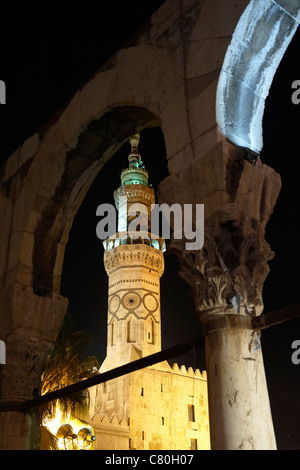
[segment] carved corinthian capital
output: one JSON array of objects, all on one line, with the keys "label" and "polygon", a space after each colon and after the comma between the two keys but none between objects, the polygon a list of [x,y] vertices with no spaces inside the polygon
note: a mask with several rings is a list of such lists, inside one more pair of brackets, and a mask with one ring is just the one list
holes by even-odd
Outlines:
[{"label": "carved corinthian capital", "polygon": [[202,250],[182,252],[173,241],[173,251],[181,252],[180,261],[181,266],[180,275],[193,288],[196,309],[202,321],[217,315],[228,313],[256,316],[261,314],[263,309],[262,292],[263,285],[269,271],[268,261],[272,259],[274,255],[264,237],[264,231],[260,223],[237,212],[234,205],[230,204],[217,210],[214,216],[207,220],[205,226],[205,241]]},{"label": "carved corinthian capital", "polygon": [[169,250],[175,253],[179,259],[181,268],[181,276],[192,286],[196,308],[202,321],[217,315],[231,314],[256,316],[261,314],[263,309],[262,294],[263,284],[269,271],[268,261],[272,259],[273,254],[265,239],[265,229],[274,208],[281,186],[281,178],[274,170],[261,162],[259,157],[255,165],[246,160],[247,152],[221,139],[204,157],[196,160],[176,175],[172,175],[160,185],[160,201],[171,203],[175,201],[181,204],[192,203],[204,203],[204,247],[198,251],[185,250],[186,241],[172,240]]}]

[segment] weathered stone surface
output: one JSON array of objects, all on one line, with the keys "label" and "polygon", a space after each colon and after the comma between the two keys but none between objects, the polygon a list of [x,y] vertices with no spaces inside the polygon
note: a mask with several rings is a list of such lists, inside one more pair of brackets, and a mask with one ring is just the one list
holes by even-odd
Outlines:
[{"label": "weathered stone surface", "polygon": [[[40,391],[40,377],[48,356],[51,351],[62,321],[67,309],[68,301],[62,296],[53,294],[48,298],[34,295],[31,287],[25,287],[19,284],[15,284],[10,287],[1,291],[0,296],[0,309],[1,337],[5,341],[7,357],[5,365],[0,367],[0,405],[19,403],[39,395]],[[0,425],[6,431],[0,440],[0,449],[6,450],[35,449],[39,446],[39,417],[36,410],[27,413],[13,412],[0,413]]]},{"label": "weathered stone surface", "polygon": [[19,161],[19,165],[22,166],[26,161],[34,156],[38,150],[40,139],[39,134],[35,133],[35,134],[25,141],[21,147],[20,152]]},{"label": "weathered stone surface", "polygon": [[1,429],[5,429],[5,433],[1,436],[0,445],[0,450],[17,450],[24,449],[39,450],[39,441],[40,419],[38,412],[33,412],[29,414],[14,412],[0,413],[0,423]]},{"label": "weathered stone surface", "polygon": [[229,140],[237,145],[249,148],[258,154],[261,150],[263,145],[262,126],[265,99],[268,94],[274,76],[278,66],[299,24],[300,6],[299,1],[251,0],[245,10],[237,26],[226,54],[219,80],[217,94],[217,120],[220,130]]},{"label": "weathered stone surface", "polygon": [[[48,298],[34,295],[31,288],[16,284],[2,291],[0,295],[1,329],[1,336],[5,342],[7,355],[5,366],[1,367],[0,374],[0,389],[1,393],[0,404],[6,404],[20,403],[25,400],[33,398],[34,394],[40,394],[40,376],[52,347],[63,318],[66,312],[68,301],[64,297],[54,294]],[[1,441],[0,448],[5,449],[5,447],[18,449],[17,444],[18,440],[12,443],[7,441],[11,432],[9,428],[5,438]],[[28,419],[31,424],[36,427],[36,421],[32,421],[29,413]],[[5,413],[0,414],[0,422],[5,421]],[[25,414],[20,413],[20,421],[24,420]],[[27,439],[25,434],[22,438]]]},{"label": "weathered stone surface", "polygon": [[213,450],[276,450],[276,445],[264,368],[260,339],[258,333],[242,328],[226,328],[211,333],[206,336],[207,374],[208,378],[209,407],[211,431],[211,444]]}]

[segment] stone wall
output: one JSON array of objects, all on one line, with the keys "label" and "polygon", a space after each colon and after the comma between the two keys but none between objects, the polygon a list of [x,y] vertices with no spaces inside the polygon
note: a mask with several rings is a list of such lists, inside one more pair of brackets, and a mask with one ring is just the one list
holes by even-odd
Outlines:
[{"label": "stone wall", "polygon": [[179,369],[176,363],[172,368],[165,362],[135,372],[92,388],[90,392],[91,405],[86,420],[94,427],[96,438],[95,449],[121,449],[150,450],[188,450],[192,448],[206,450],[210,448],[207,384],[206,373],[183,366]]},{"label": "stone wall", "polygon": [[184,365],[180,369],[176,363],[170,368],[166,362],[162,364],[138,371],[132,376],[130,422],[130,448],[140,450],[146,449],[155,450],[187,450],[191,449],[206,450],[210,449],[208,403],[206,373],[201,374],[199,370],[186,369]]}]

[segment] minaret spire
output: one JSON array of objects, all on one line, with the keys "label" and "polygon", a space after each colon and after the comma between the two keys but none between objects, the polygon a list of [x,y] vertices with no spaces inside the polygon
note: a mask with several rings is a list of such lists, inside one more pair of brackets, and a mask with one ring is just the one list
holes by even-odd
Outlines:
[{"label": "minaret spire", "polygon": [[[138,359],[161,350],[160,290],[160,278],[164,270],[164,261],[165,241],[157,236],[153,237],[150,230],[151,222],[151,208],[155,201],[154,189],[148,183],[148,173],[144,168],[138,148],[141,135],[137,133],[130,137],[131,150],[128,157],[129,167],[121,172],[121,185],[114,193],[115,202],[118,210],[118,234],[103,242],[105,250],[104,263],[109,279],[108,306],[108,324],[107,355],[105,360],[101,367],[101,372]],[[127,229],[129,223],[134,220],[133,207],[136,218],[142,220],[145,215],[148,224],[142,223],[144,228],[134,234]]]},{"label": "minaret spire", "polygon": [[141,160],[141,157],[139,153],[138,147],[140,140],[140,135],[141,134],[137,133],[136,134],[132,136],[129,140],[131,145],[131,151],[128,157],[129,163],[129,168],[138,168],[140,164]]},{"label": "minaret spire", "polygon": [[[136,133],[131,137],[129,139],[131,146],[131,150],[128,157],[129,164],[129,168],[122,171],[121,176],[121,185],[141,184],[148,185],[148,181],[149,175],[145,168],[140,155],[138,147],[140,140],[140,134]],[[117,206],[117,200],[116,203]]]}]

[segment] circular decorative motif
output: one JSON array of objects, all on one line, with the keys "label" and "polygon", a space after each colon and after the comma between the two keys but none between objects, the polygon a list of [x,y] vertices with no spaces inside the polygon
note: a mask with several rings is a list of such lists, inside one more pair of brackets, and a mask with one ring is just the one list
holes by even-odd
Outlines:
[{"label": "circular decorative motif", "polygon": [[122,301],[125,308],[130,309],[137,308],[140,304],[141,300],[139,295],[137,293],[133,292],[128,292],[130,293],[125,294]]},{"label": "circular decorative motif", "polygon": [[120,301],[119,297],[116,295],[112,297],[109,303],[109,310],[111,314],[115,314],[118,310],[119,309]]},{"label": "circular decorative motif", "polygon": [[152,294],[146,294],[144,297],[144,305],[146,309],[150,312],[153,312],[157,310],[158,306],[158,302],[154,295]]}]

